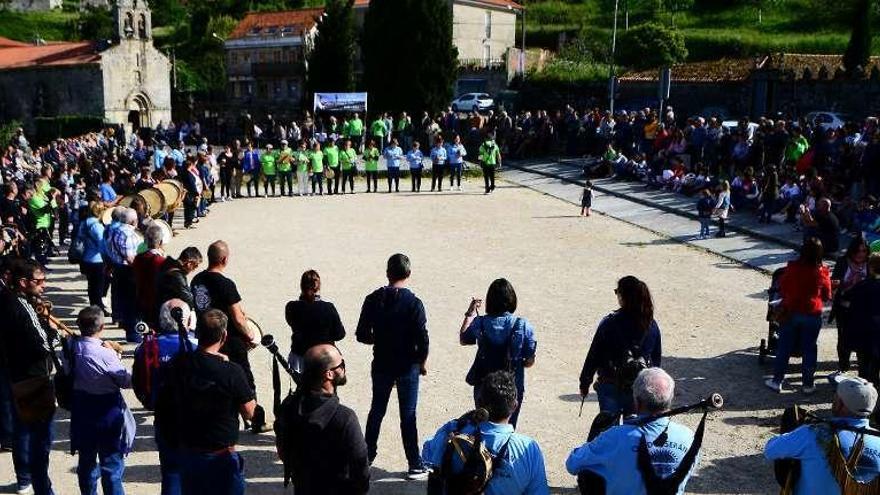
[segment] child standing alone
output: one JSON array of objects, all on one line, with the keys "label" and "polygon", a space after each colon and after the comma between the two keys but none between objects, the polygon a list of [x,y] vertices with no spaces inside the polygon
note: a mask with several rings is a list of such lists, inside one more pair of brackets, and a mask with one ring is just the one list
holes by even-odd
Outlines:
[{"label": "child standing alone", "polygon": [[584,185],[581,202],[581,216],[589,217],[591,214],[591,206],[593,193],[592,192],[592,185],[591,181],[587,180]]},{"label": "child standing alone", "polygon": [[700,227],[699,239],[703,240],[710,236],[710,228],[712,221],[712,215],[715,204],[715,200],[708,189],[703,189],[700,193],[700,198],[697,202],[697,210]]}]

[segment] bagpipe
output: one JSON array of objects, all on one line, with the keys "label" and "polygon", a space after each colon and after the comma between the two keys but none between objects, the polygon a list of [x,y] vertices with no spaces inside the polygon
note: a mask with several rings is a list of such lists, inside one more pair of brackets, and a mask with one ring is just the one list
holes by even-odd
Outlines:
[{"label": "bagpipe", "polygon": [[[836,479],[841,488],[840,495],[880,495],[880,476],[867,483],[862,483],[856,480],[852,474],[856,469],[859,459],[863,452],[863,439],[865,435],[869,436],[880,437],[880,431],[863,428],[853,427],[825,418],[820,417],[796,405],[786,408],[783,412],[780,425],[780,434],[786,434],[804,425],[814,425],[827,427],[832,434],[833,442],[827,442],[826,451],[826,456],[832,476]],[[774,473],[777,483],[781,486],[780,495],[790,495],[794,493],[795,486],[801,475],[801,461],[796,459],[779,459],[774,461]],[[839,444],[839,439],[836,434],[840,431],[849,431],[859,435],[848,458],[844,456]]]},{"label": "bagpipe", "polygon": [[[675,472],[666,479],[660,479],[654,471],[643,435],[639,450],[637,464],[645,483],[648,495],[663,495],[676,493],[678,487],[690,471],[701,448],[707,413],[719,409],[724,405],[723,397],[717,393],[713,393],[707,398],[693,404],[683,406],[650,416],[626,421],[628,425],[643,426],[662,418],[674,416],[696,410],[702,410],[703,414],[690,447]],[[578,474],[578,487],[581,495],[605,495],[605,479],[591,471],[585,471]],[[608,429],[622,424],[622,415],[600,412],[593,421],[587,441],[591,441]],[[664,432],[652,443],[656,446],[662,446],[666,439]]]}]

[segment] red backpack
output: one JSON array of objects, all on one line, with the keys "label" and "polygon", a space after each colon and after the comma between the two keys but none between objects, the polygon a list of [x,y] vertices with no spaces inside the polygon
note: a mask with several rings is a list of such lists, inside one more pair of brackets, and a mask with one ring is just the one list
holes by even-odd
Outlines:
[{"label": "red backpack", "polygon": [[146,409],[151,410],[155,410],[156,396],[156,392],[154,388],[155,381],[159,370],[160,361],[159,356],[159,347],[158,338],[155,332],[149,332],[144,334],[142,343],[139,345],[135,352],[132,374],[132,388],[137,398]]}]

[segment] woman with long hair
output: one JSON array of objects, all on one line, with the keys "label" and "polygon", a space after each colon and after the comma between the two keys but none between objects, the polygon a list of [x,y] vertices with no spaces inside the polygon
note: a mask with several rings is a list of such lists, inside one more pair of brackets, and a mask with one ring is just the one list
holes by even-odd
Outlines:
[{"label": "woman with long hair", "polygon": [[86,277],[89,305],[101,308],[106,316],[109,314],[103,302],[103,298],[107,293],[108,286],[106,272],[106,268],[102,254],[105,250],[104,232],[105,228],[101,220],[104,209],[103,204],[99,201],[92,201],[88,207],[88,217],[80,225],[79,237],[83,242],[84,251],[80,265],[80,272]]},{"label": "woman with long hair", "polygon": [[475,402],[479,403],[477,396],[482,380],[490,373],[497,371],[507,371],[513,374],[517,389],[517,405],[510,419],[510,425],[516,426],[524,395],[524,369],[534,365],[537,342],[534,336],[534,329],[528,321],[513,314],[517,308],[517,296],[512,284],[502,277],[490,283],[486,297],[486,315],[478,315],[483,301],[475,298],[471,301],[460,329],[460,344],[466,346],[476,344],[478,347],[474,362],[466,378],[467,383],[474,387]]},{"label": "woman with long hair", "polygon": [[289,363],[292,369],[297,372],[302,372],[303,356],[310,347],[322,344],[334,344],[345,337],[345,330],[335,306],[331,303],[321,299],[321,277],[315,270],[308,270],[302,274],[300,284],[301,293],[298,299],[287,303],[285,310],[285,318],[292,331],[291,344]]},{"label": "woman with long hair", "polygon": [[803,358],[802,365],[802,393],[811,394],[815,391],[813,379],[817,360],[817,341],[822,325],[822,313],[824,302],[830,300],[832,291],[829,269],[822,261],[824,252],[821,241],[814,237],[809,237],[804,242],[798,259],[788,263],[780,279],[780,290],[782,298],[780,315],[777,317],[781,324],[774,365],[774,376],[765,381],[766,386],[777,392],[781,392],[786,369],[796,340],[800,340]]},{"label": "woman with long hair", "polygon": [[831,274],[831,281],[834,294],[832,308],[829,322],[836,320],[838,333],[837,351],[838,355],[838,371],[845,372],[849,370],[851,353],[856,350],[857,340],[854,335],[854,322],[850,314],[850,302],[847,296],[848,291],[868,277],[868,260],[870,249],[864,237],[860,235],[852,240],[847,249],[845,254],[838,259]]},{"label": "woman with long hair", "polygon": [[597,374],[595,386],[601,412],[614,416],[620,414],[627,415],[635,413],[632,395],[632,384],[640,369],[661,366],[662,352],[660,330],[654,318],[654,308],[650,291],[644,282],[633,276],[627,276],[620,279],[615,290],[619,305],[619,309],[605,317],[599,324],[584,363],[580,377],[580,392],[583,397],[587,396]]}]

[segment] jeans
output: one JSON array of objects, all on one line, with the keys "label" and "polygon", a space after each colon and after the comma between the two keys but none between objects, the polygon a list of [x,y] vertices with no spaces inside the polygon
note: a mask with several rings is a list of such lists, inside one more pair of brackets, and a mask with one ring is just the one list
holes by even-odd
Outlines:
[{"label": "jeans", "polygon": [[180,462],[182,495],[243,495],[245,491],[244,464],[243,458],[236,452],[210,453],[202,453],[181,451],[179,456]]},{"label": "jeans", "polygon": [[322,170],[321,172],[313,172],[311,179],[311,193],[314,194],[316,193],[316,189],[322,196],[323,195],[324,175]]},{"label": "jeans", "polygon": [[411,170],[412,192],[420,192],[422,173],[423,168],[416,168]]},{"label": "jeans", "polygon": [[495,167],[487,165],[482,165],[482,170],[484,178],[485,188],[485,192],[488,193],[494,191],[495,187]]},{"label": "jeans", "polygon": [[15,436],[13,448],[13,462],[17,480],[18,488],[22,488],[28,485],[32,485],[35,495],[54,495],[48,473],[49,457],[53,435],[53,427],[51,418],[47,421],[29,424],[22,423],[16,419],[15,428]]},{"label": "jeans", "polygon": [[10,384],[6,369],[0,365],[0,446],[7,447],[12,447],[14,439],[14,419],[13,402]]},{"label": "jeans", "polygon": [[391,193],[393,184],[395,192],[399,192],[399,187],[400,169],[395,167],[387,168],[387,174],[388,192]]},{"label": "jeans", "polygon": [[[102,452],[98,448],[88,449],[80,448],[79,453],[79,461],[77,471],[79,481],[80,493],[88,495],[97,495],[98,480],[100,479],[103,495],[124,495],[123,485],[124,457],[121,452]],[[96,461],[96,457],[100,465]]]},{"label": "jeans", "polygon": [[627,416],[635,413],[634,404],[634,400],[631,393],[625,393],[612,383],[597,383],[595,387],[600,410],[602,412],[613,414],[621,414]]},{"label": "jeans", "polygon": [[161,426],[157,423],[155,433],[155,439],[159,457],[161,480],[161,495],[181,495],[181,478],[179,454],[176,448],[166,444],[161,433]]},{"label": "jeans", "polygon": [[80,267],[81,273],[86,277],[87,283],[87,289],[89,305],[95,305],[104,308],[104,304],[102,298],[106,295],[107,289],[104,263],[82,263]]},{"label": "jeans", "polygon": [[710,236],[710,230],[712,222],[711,217],[699,217],[700,227],[700,237]]},{"label": "jeans", "polygon": [[390,374],[374,370],[371,372],[372,382],[372,400],[365,431],[365,437],[369,459],[372,461],[377,456],[377,443],[382,421],[385,415],[392,389],[396,386],[399,405],[401,436],[405,453],[410,469],[422,467],[422,463],[419,452],[418,436],[416,418],[420,372],[419,365],[413,365],[401,375]]},{"label": "jeans", "polygon": [[431,190],[434,191],[435,189],[435,184],[438,191],[442,191],[442,185],[444,169],[445,165],[441,163],[437,163],[432,165],[432,175]]},{"label": "jeans", "polygon": [[789,359],[793,350],[796,333],[799,333],[802,355],[802,381],[804,387],[813,387],[813,376],[815,372],[817,363],[817,341],[822,324],[821,315],[811,315],[794,312],[790,317],[780,328],[774,365],[774,374],[773,379],[780,384],[784,378]]},{"label": "jeans", "polygon": [[283,196],[285,195],[285,186],[286,184],[287,193],[288,197],[293,195],[293,182],[292,171],[280,171],[279,174],[279,179],[280,195]]},{"label": "jeans", "polygon": [[461,187],[462,168],[463,168],[461,164],[455,164],[449,166],[449,173],[450,187],[456,186]]}]

